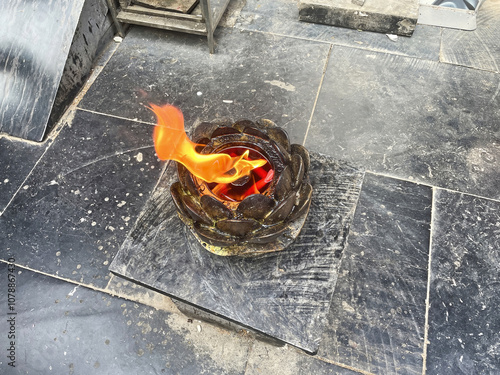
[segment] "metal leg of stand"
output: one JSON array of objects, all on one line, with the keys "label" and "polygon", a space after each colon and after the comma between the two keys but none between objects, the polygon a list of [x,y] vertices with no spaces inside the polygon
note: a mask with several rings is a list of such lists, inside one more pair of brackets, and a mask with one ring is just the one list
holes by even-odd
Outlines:
[{"label": "metal leg of stand", "polygon": [[204,18],[207,31],[207,35],[209,50],[212,55],[215,51],[215,45],[213,33],[214,33],[213,20],[211,8],[210,4],[210,0],[200,0],[200,2],[203,18]]},{"label": "metal leg of stand", "polygon": [[120,22],[118,21],[117,16],[116,6],[114,2],[114,0],[107,0],[108,7],[112,18],[114,23],[117,30],[118,35],[123,38],[125,35],[124,31]]}]

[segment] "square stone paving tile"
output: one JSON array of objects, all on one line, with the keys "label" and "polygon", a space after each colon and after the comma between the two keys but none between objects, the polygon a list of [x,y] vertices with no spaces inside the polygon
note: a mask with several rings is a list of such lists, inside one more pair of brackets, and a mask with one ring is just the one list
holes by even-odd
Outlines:
[{"label": "square stone paving tile", "polygon": [[483,2],[477,13],[477,28],[473,31],[467,31],[452,29],[443,29],[441,56],[441,61],[453,64],[466,66],[478,69],[486,70],[500,73],[500,0],[488,0]]},{"label": "square stone paving tile", "polygon": [[309,214],[300,234],[292,245],[282,251],[249,257],[222,257],[209,252],[199,244],[179,218],[170,194],[170,185],[177,180],[175,163],[169,167],[137,222],[110,266],[110,270],[124,277],[216,315],[298,347],[310,353],[316,352],[326,323],[325,319],[337,277],[337,271],[358,196],[363,173],[354,167],[317,155],[312,155],[309,175],[313,189],[313,195]]},{"label": "square stone paving tile", "polygon": [[38,144],[31,142],[27,142],[20,139],[0,136],[0,158],[1,162],[0,169],[0,214],[5,209],[24,180],[29,174],[52,140],[47,140],[46,142]]},{"label": "square stone paving tile", "polygon": [[293,143],[302,143],[312,111],[329,51],[329,46],[325,44],[266,34],[220,28],[216,35],[217,53],[212,55],[207,53],[206,38],[135,26],[129,33],[79,105],[90,110],[155,123],[154,113],[145,107],[150,103],[161,105],[167,103],[176,105],[183,111],[187,129],[198,121],[210,121],[216,118],[251,119],[268,118],[287,130]]},{"label": "square stone paving tile", "polygon": [[77,111],[73,119],[69,120],[0,218],[0,242],[2,246],[1,259],[5,259],[12,253],[18,263],[29,268],[82,283],[104,288],[109,280],[108,266],[157,182],[164,164],[159,162],[154,152],[151,125],[81,111]]},{"label": "square stone paving tile", "polygon": [[329,323],[323,337],[318,355],[353,368],[377,374],[422,374],[424,345],[425,320],[431,215],[432,191],[430,187],[367,173],[364,182],[339,272],[339,276],[328,317]]},{"label": "square stone paving tile", "polygon": [[332,52],[305,145],[309,149],[360,165],[368,170],[404,179],[498,199],[500,195],[500,135],[498,129],[500,115],[499,74],[413,58],[335,46]]},{"label": "square stone paving tile", "polygon": [[[57,374],[135,375],[142,374],[214,374],[243,375],[252,343],[251,338],[197,321],[189,322],[185,317],[112,296],[15,266],[14,272],[16,288],[14,310],[9,310],[7,293],[0,293],[0,312],[3,317],[0,322],[0,345],[5,348],[0,363],[1,375],[36,374],[42,375]],[[7,336],[11,326],[6,317],[15,317],[14,367],[7,365],[11,361],[7,356],[11,341]],[[9,266],[0,262],[0,289],[7,290]]]},{"label": "square stone paving tile", "polygon": [[500,303],[500,202],[488,200],[468,195],[437,189],[435,196],[432,243],[428,347],[427,352],[427,374],[497,374],[500,370],[500,317],[498,307]]}]

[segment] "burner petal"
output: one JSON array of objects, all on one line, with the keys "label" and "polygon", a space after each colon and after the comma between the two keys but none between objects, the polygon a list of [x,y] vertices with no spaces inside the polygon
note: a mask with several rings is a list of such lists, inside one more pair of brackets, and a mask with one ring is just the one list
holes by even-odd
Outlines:
[{"label": "burner petal", "polygon": [[238,237],[242,237],[255,230],[260,227],[260,224],[254,220],[250,219],[229,219],[225,220],[217,221],[216,227],[222,231]]},{"label": "burner petal", "polygon": [[211,138],[213,138],[227,135],[232,134],[239,134],[240,132],[236,129],[232,127],[220,127],[216,129],[215,129],[211,135]]},{"label": "burner petal", "polygon": [[209,225],[213,224],[212,220],[196,201],[195,197],[188,195],[183,195],[181,197],[187,212],[192,219],[196,222],[200,222]]},{"label": "burner petal", "polygon": [[310,159],[309,152],[302,145],[296,144],[292,144],[291,147],[291,153],[300,155],[304,164],[304,168],[306,175],[309,170],[310,164]]},{"label": "burner petal", "polygon": [[296,220],[300,216],[309,209],[310,204],[312,196],[312,187],[310,183],[304,183],[301,187],[299,191],[297,201],[294,209],[292,213],[289,218],[290,221]]},{"label": "burner petal", "polygon": [[175,182],[175,183],[171,185],[170,192],[173,199],[173,201],[177,209],[180,214],[186,217],[190,217],[185,207],[182,198],[183,194],[184,196],[184,191],[181,186],[180,182]]},{"label": "burner petal", "polygon": [[203,122],[195,128],[191,136],[191,139],[196,143],[202,143],[199,141],[205,138],[205,139],[209,139],[214,130],[218,127],[218,125],[213,123],[205,122]]},{"label": "burner petal", "polygon": [[179,181],[184,189],[188,191],[191,195],[196,196],[198,193],[198,188],[193,179],[193,177],[189,171],[182,164],[178,163],[178,171]]},{"label": "burner petal", "polygon": [[260,220],[266,217],[271,211],[274,207],[276,203],[273,199],[267,196],[260,194],[254,194],[245,198],[239,205],[236,212],[246,218],[250,218]]},{"label": "burner petal", "polygon": [[291,162],[292,172],[293,176],[295,176],[294,182],[294,186],[300,186],[300,182],[301,183],[304,176],[304,164],[300,155],[298,154],[292,154]]},{"label": "burner petal", "polygon": [[[214,246],[231,246],[234,242],[234,238],[228,235],[217,232],[213,229],[209,227],[206,227],[202,225],[195,225],[197,235],[205,242]],[[208,246],[205,243],[204,246]]]},{"label": "burner petal", "polygon": [[272,140],[273,140],[282,146],[289,153],[291,152],[291,148],[290,141],[288,135],[283,129],[277,127],[268,129],[267,133]]},{"label": "burner petal", "polygon": [[284,223],[278,223],[280,224],[273,225],[258,231],[248,240],[248,243],[257,244],[266,244],[272,242],[278,238],[288,229],[288,225]]},{"label": "burner petal", "polygon": [[296,192],[291,192],[273,211],[266,219],[265,221],[269,223],[273,223],[280,222],[286,219],[291,212],[294,207],[296,198]]},{"label": "burner petal", "polygon": [[259,138],[264,140],[268,140],[270,139],[268,135],[258,129],[254,127],[246,127],[243,131],[243,133],[255,136]]},{"label": "burner petal", "polygon": [[253,127],[254,129],[257,125],[252,121],[246,119],[242,119],[237,121],[232,125],[233,127],[241,132],[243,132],[244,129],[248,127]]},{"label": "burner petal", "polygon": [[280,201],[289,193],[292,188],[293,179],[291,170],[289,166],[286,166],[284,170],[282,171],[280,176],[276,184],[274,193],[277,200]]},{"label": "burner petal", "polygon": [[213,197],[208,195],[205,195],[201,197],[200,201],[202,209],[214,220],[229,219],[233,218],[233,214],[231,210],[225,206],[222,202]]}]

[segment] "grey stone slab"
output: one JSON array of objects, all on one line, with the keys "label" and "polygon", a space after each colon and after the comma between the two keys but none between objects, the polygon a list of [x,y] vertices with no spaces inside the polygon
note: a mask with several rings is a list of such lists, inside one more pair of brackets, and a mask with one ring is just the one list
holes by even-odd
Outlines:
[{"label": "grey stone slab", "polygon": [[273,346],[256,340],[250,354],[245,375],[275,374],[284,375],[307,374],[324,375],[328,374],[345,375],[355,375],[360,373],[324,361],[313,356],[306,355],[288,346],[282,347]]},{"label": "grey stone slab", "polygon": [[[3,317],[0,322],[0,345],[5,348],[0,363],[0,371],[3,375],[34,374],[46,375],[51,374],[185,374],[244,374],[251,341],[240,335],[214,328],[201,322],[194,321],[190,324],[185,317],[114,297],[17,267],[14,271],[16,288],[14,310],[8,310],[7,293],[0,293],[0,312]],[[0,286],[2,291],[7,291],[8,266],[0,262]],[[15,343],[15,367],[7,365],[10,361],[6,356],[11,340]],[[7,317],[15,317],[15,338],[9,339],[7,335],[10,329]],[[14,311],[17,315],[6,315]]]},{"label": "grey stone slab", "polygon": [[499,288],[500,276],[500,202],[482,199],[472,196],[437,189],[435,196],[435,215],[433,219],[433,234],[432,238],[429,327],[427,354],[427,374],[498,374],[500,370],[500,322],[498,308],[500,301]]},{"label": "grey stone slab", "polygon": [[319,355],[354,368],[377,374],[422,374],[423,356],[428,268],[432,191],[429,187],[367,173],[351,228],[348,244],[345,249],[329,316],[329,323],[320,346]]},{"label": "grey stone slab", "polygon": [[310,149],[361,165],[369,170],[401,178],[493,198],[499,198],[500,136],[498,121],[500,115],[499,74],[418,59],[334,46],[305,144]]},{"label": "grey stone slab", "polygon": [[24,180],[29,174],[37,162],[44,152],[51,140],[40,144],[36,144],[9,137],[4,137],[0,136],[0,158],[1,162],[0,167],[0,216]]},{"label": "grey stone slab", "polygon": [[496,0],[489,0],[483,2],[477,14],[477,28],[473,31],[467,31],[451,29],[443,29],[441,56],[441,61],[453,64],[461,65],[500,73],[500,1]]},{"label": "grey stone slab", "polygon": [[302,143],[321,79],[329,50],[327,45],[271,35],[224,29],[219,30],[216,39],[218,43],[216,55],[206,53],[206,38],[134,26],[80,104],[84,108],[104,113],[151,122],[156,121],[153,113],[144,106],[151,102],[159,105],[167,103],[176,105],[183,111],[187,128],[197,120],[210,121],[216,118],[249,119],[268,118],[287,130],[293,143]]},{"label": "grey stone slab", "polygon": [[396,54],[438,61],[440,48],[441,34],[441,28],[422,25],[417,26],[411,38],[405,37],[399,37],[395,42],[390,40],[386,35],[372,32],[362,32],[350,29],[298,21],[298,8],[296,0],[281,0],[269,1],[247,0],[236,21],[235,27],[249,30],[266,32],[275,34],[322,41],[333,44]]},{"label": "grey stone slab", "polygon": [[419,13],[419,0],[396,0],[376,1],[330,0],[299,0],[299,19],[303,21],[370,31],[395,34],[400,35],[411,36],[416,26]]},{"label": "grey stone slab", "polygon": [[221,257],[207,251],[192,236],[189,230],[180,219],[170,195],[170,185],[177,180],[175,163],[169,166],[143,212],[110,266],[110,270],[120,275],[214,314],[296,346],[310,352],[317,350],[336,279],[338,267],[359,192],[362,176],[360,171],[344,163],[340,164],[328,158],[316,155],[313,159],[309,172],[313,193],[310,212],[300,234],[292,245],[282,251],[251,257]]},{"label": "grey stone slab", "polygon": [[7,250],[14,254],[19,264],[46,273],[102,288],[106,286],[109,277],[107,268],[154,187],[161,173],[162,165],[153,153],[152,126],[77,110],[73,119],[64,127],[0,218],[0,242],[2,246],[1,259],[5,259]]},{"label": "grey stone slab", "polygon": [[14,136],[32,140],[40,141],[43,137],[65,64],[83,4],[84,0],[68,2],[60,0],[48,2],[35,0],[28,2],[20,0],[13,0],[0,3],[0,22],[3,30],[0,42],[0,78],[0,131]]}]

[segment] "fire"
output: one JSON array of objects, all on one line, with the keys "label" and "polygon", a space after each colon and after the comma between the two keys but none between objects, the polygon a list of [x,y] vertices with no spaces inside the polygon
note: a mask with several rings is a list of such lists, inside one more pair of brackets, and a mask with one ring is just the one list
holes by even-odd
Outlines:
[{"label": "fire", "polygon": [[229,184],[248,174],[253,170],[266,164],[268,162],[264,159],[252,160],[248,160],[249,150],[240,156],[231,156],[227,154],[210,154],[206,155],[200,154],[195,151],[196,144],[191,141],[186,134],[184,128],[184,120],[182,112],[177,108],[171,105],[158,106],[150,103],[150,107],[157,117],[157,125],[154,130],[153,136],[156,153],[161,160],[174,160],[184,165],[192,174],[209,183]]}]

